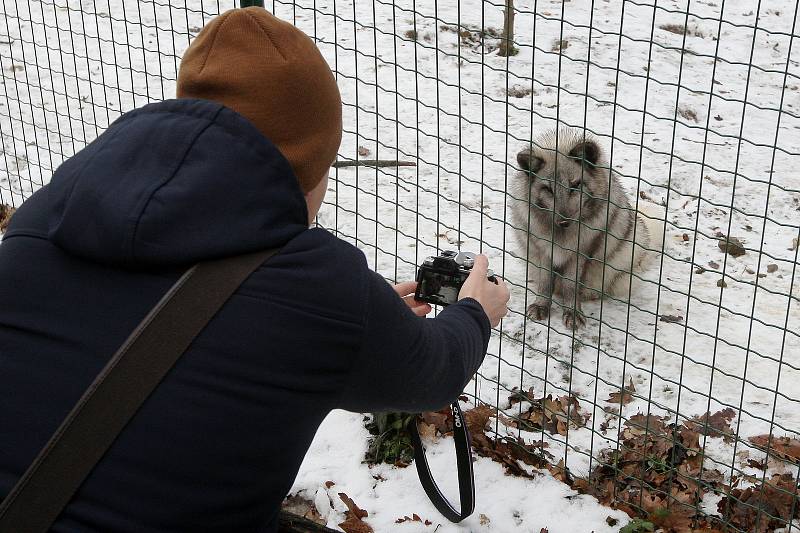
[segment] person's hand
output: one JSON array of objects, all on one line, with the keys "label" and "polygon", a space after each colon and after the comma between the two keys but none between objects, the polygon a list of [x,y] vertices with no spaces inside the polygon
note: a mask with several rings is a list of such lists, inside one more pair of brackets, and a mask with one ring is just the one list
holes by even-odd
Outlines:
[{"label": "person's hand", "polygon": [[430,313],[432,309],[428,303],[415,300],[414,296],[418,283],[415,281],[401,283],[393,286],[394,289],[412,311],[418,316],[423,317]]},{"label": "person's hand", "polygon": [[504,281],[496,276],[497,284],[487,280],[488,270],[488,260],[485,255],[476,255],[474,265],[467,279],[462,286],[459,295],[459,300],[468,297],[475,299],[480,303],[489,319],[491,326],[496,327],[504,316],[508,313],[507,304],[510,298],[510,293]]}]

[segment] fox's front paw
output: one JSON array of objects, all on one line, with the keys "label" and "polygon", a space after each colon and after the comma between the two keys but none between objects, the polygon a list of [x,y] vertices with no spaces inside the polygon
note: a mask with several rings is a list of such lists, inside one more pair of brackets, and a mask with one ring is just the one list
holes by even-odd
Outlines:
[{"label": "fox's front paw", "polygon": [[545,320],[549,316],[550,310],[550,302],[536,302],[528,306],[527,311],[527,315],[533,319],[538,321]]},{"label": "fox's front paw", "polygon": [[586,321],[584,316],[579,310],[571,309],[565,309],[563,313],[563,320],[566,327],[570,329],[578,329],[586,325]]}]

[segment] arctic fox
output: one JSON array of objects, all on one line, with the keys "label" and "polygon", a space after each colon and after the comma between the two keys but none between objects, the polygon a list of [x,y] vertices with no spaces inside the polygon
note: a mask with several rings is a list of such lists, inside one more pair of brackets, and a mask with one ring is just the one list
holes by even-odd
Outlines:
[{"label": "arctic fox", "polygon": [[663,209],[653,204],[634,209],[617,178],[610,169],[597,139],[576,129],[563,128],[546,133],[517,155],[517,161],[522,171],[511,188],[511,217],[530,264],[528,281],[536,291],[535,301],[527,308],[527,314],[538,321],[547,318],[553,298],[562,305],[564,324],[570,328],[585,325],[585,319],[581,312],[581,302],[605,296],[627,299],[632,273],[643,271],[649,258],[661,252],[663,240]]}]

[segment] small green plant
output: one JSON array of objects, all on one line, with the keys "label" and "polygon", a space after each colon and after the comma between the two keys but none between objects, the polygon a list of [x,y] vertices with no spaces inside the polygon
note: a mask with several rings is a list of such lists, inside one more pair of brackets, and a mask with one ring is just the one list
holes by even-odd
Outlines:
[{"label": "small green plant", "polygon": [[651,456],[646,459],[647,469],[655,472],[660,474],[664,474],[669,472],[673,468],[670,464],[667,459],[655,456]]},{"label": "small green plant", "polygon": [[639,518],[634,518],[633,520],[619,530],[619,533],[649,533],[655,531],[655,527],[653,523]]},{"label": "small green plant", "polygon": [[406,429],[407,425],[415,420],[415,415],[409,413],[390,412],[386,413],[373,413],[372,418],[366,420],[365,427],[374,437],[370,439],[364,461],[370,464],[385,463],[401,466],[407,466],[412,462],[414,454],[412,445]]}]

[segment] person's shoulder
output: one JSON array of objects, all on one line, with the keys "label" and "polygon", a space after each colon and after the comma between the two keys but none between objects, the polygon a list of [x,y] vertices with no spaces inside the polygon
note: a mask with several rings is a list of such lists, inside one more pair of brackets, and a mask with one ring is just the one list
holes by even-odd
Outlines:
[{"label": "person's shoulder", "polygon": [[302,232],[285,245],[279,254],[267,262],[251,281],[250,285],[261,294],[269,294],[272,299],[290,300],[297,305],[312,308],[324,314],[335,315],[344,320],[361,322],[369,296],[370,271],[364,253],[356,247],[321,228],[313,228]]},{"label": "person's shoulder", "polygon": [[331,261],[341,261],[340,267],[355,267],[365,272],[369,269],[364,252],[349,242],[336,236],[328,230],[321,228],[310,228],[303,236],[309,243],[313,243],[327,254],[331,254]]}]

